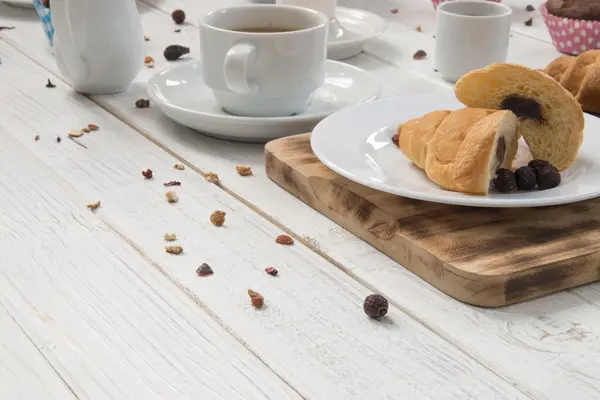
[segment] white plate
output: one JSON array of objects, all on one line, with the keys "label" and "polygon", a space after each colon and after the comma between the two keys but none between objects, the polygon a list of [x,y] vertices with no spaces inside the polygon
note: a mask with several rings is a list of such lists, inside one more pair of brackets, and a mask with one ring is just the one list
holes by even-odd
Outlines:
[{"label": "white plate", "polygon": [[0,0],[0,2],[3,2],[8,4],[12,6],[23,8],[28,8],[35,9],[35,7],[32,1],[33,0]]},{"label": "white plate", "polygon": [[338,7],[336,11],[336,17],[331,23],[329,32],[328,53],[328,58],[336,60],[340,60],[352,57],[362,52],[365,44],[380,35],[385,31],[387,25],[384,19],[377,15],[367,11],[342,7]]},{"label": "white plate", "polygon": [[[435,110],[464,108],[454,97],[426,96],[403,96],[384,99],[340,111],[326,118],[315,127],[311,139],[312,149],[320,161],[339,174],[363,185],[382,191],[410,198],[440,203],[481,207],[537,207],[571,203],[600,196],[600,119],[586,114],[584,142],[573,165],[562,173],[562,184],[556,188],[543,191],[522,191],[511,193],[492,193],[488,196],[476,196],[444,190],[429,180],[423,172],[412,164],[391,141],[399,123]],[[523,165],[532,157],[523,141],[520,145],[516,166]]]},{"label": "white plate", "polygon": [[215,101],[212,92],[203,82],[201,74],[201,64],[195,61],[183,62],[158,73],[149,81],[148,92],[153,104],[157,105],[167,116],[179,123],[212,136],[231,140],[261,142],[298,133],[310,132],[318,122],[335,111],[375,99],[380,96],[381,86],[367,71],[342,63],[328,60],[326,66],[326,75],[325,84],[316,91],[310,107],[305,113],[287,117],[265,118],[240,117],[226,113]]}]

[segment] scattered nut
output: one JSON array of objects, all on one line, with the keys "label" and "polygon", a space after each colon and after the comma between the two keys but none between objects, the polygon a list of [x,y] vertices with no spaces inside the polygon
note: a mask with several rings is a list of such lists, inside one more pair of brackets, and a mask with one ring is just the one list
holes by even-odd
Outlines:
[{"label": "scattered nut", "polygon": [[237,173],[241,176],[248,176],[253,174],[252,169],[251,167],[247,166],[236,166]]},{"label": "scattered nut", "polygon": [[155,67],[155,63],[154,59],[150,56],[146,56],[144,59],[144,65],[149,68],[153,68]]},{"label": "scattered nut", "polygon": [[34,137],[34,141],[39,141],[40,137],[39,135],[35,135]]},{"label": "scattered nut", "polygon": [[62,140],[60,136],[57,136],[56,140],[59,144]]},{"label": "scattered nut", "polygon": [[79,137],[83,136],[84,132],[81,130],[77,130],[79,131],[72,131],[68,133],[68,136],[71,137]]},{"label": "scattered nut", "polygon": [[150,37],[146,36],[144,36],[144,40],[147,42],[151,40]]},{"label": "scattered nut", "polygon": [[99,126],[98,126],[94,124],[88,124],[88,128],[92,131],[97,131],[99,130]]},{"label": "scattered nut", "polygon": [[173,254],[177,255],[182,253],[183,251],[183,250],[182,246],[178,245],[174,245],[172,246],[166,246],[165,251],[170,254]]},{"label": "scattered nut", "polygon": [[278,270],[274,267],[272,266],[267,268],[266,267],[265,272],[268,274],[273,276],[277,276],[278,274]]},{"label": "scattered nut", "polygon": [[52,83],[50,79],[48,79],[46,86],[45,84],[46,88],[55,88],[56,86],[56,85]]},{"label": "scattered nut", "polygon": [[251,300],[252,306],[256,308],[262,308],[264,304],[264,297],[260,294],[250,289],[248,289],[248,295],[250,296]]},{"label": "scattered nut", "polygon": [[205,175],[205,179],[210,182],[213,183],[219,183],[219,178],[217,174],[212,172],[210,172]]},{"label": "scattered nut", "polygon": [[210,221],[213,225],[217,226],[221,226],[224,224],[225,220],[226,212],[222,211],[216,211],[212,213],[210,217]]},{"label": "scattered nut", "polygon": [[151,179],[153,176],[153,171],[150,169],[145,170],[147,171],[143,171],[141,172],[144,178],[147,179]]},{"label": "scattered nut", "polygon": [[150,105],[150,101],[147,99],[139,99],[135,102],[135,106],[138,108],[148,108]]},{"label": "scattered nut", "polygon": [[393,14],[397,14],[399,10],[398,8],[394,8],[389,11]]},{"label": "scattered nut", "polygon": [[181,184],[181,182],[175,181],[171,181],[169,182],[163,183],[163,186],[168,187],[176,186],[180,186]]},{"label": "scattered nut", "polygon": [[286,245],[291,245],[295,242],[294,241],[290,236],[286,235],[280,235],[276,238],[275,242],[279,244]]},{"label": "scattered nut", "polygon": [[200,276],[204,277],[207,276],[214,274],[214,272],[210,266],[208,264],[204,263],[196,270],[197,275]]},{"label": "scattered nut", "polygon": [[415,29],[417,32],[422,32],[422,28],[421,25],[417,25]]},{"label": "scattered nut", "polygon": [[170,45],[164,50],[163,54],[165,58],[169,61],[175,61],[182,57],[183,56],[190,53],[190,48],[188,47],[177,45]]},{"label": "scattered nut", "polygon": [[97,202],[89,204],[87,204],[87,207],[92,210],[96,209],[97,208],[101,205],[101,201],[97,201]]},{"label": "scattered nut", "polygon": [[427,57],[427,53],[423,50],[418,50],[418,51],[414,53],[413,58],[415,60],[422,60],[426,58]]},{"label": "scattered nut", "polygon": [[533,18],[529,18],[524,24],[527,26],[532,26],[533,22]]},{"label": "scattered nut", "polygon": [[366,314],[372,318],[378,318],[382,317],[386,315],[388,311],[388,301],[382,296],[378,294],[373,294],[366,297],[363,304],[363,309]]},{"label": "scattered nut", "polygon": [[184,170],[185,168],[186,167],[182,164],[178,163],[173,166],[173,168],[174,168],[178,170]]},{"label": "scattered nut", "polygon": [[176,234],[172,233],[165,233],[164,236],[164,240],[167,241],[173,241],[177,240],[177,238]]},{"label": "scattered nut", "polygon": [[179,199],[177,195],[174,191],[169,191],[165,194],[169,203],[176,203],[180,200]]},{"label": "scattered nut", "polygon": [[525,9],[528,13],[529,12],[535,11],[535,7],[531,5],[527,5]]},{"label": "scattered nut", "polygon": [[90,133],[91,131],[92,130],[87,127],[83,127],[85,128],[82,128],[82,131],[85,133]]},{"label": "scattered nut", "polygon": [[394,134],[392,137],[392,141],[394,145],[398,147],[399,145],[399,136],[398,134]]},{"label": "scattered nut", "polygon": [[183,24],[186,18],[186,15],[184,11],[180,9],[177,9],[172,12],[172,17],[173,21],[177,24]]}]

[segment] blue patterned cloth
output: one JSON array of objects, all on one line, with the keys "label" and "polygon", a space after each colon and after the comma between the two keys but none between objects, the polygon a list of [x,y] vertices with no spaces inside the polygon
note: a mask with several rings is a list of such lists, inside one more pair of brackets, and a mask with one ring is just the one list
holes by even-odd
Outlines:
[{"label": "blue patterned cloth", "polygon": [[43,26],[43,28],[50,43],[50,45],[53,45],[54,31],[51,18],[51,11],[40,3],[40,0],[32,0]]}]

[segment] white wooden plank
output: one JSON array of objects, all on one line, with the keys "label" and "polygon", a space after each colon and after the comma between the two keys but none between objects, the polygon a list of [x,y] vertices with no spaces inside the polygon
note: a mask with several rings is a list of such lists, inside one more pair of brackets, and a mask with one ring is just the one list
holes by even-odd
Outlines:
[{"label": "white wooden plank", "polygon": [[[38,399],[61,400],[76,399],[68,387],[41,354],[2,305],[0,303],[0,398],[4,400],[19,400]],[[0,278],[0,289],[2,285],[2,278]]]},{"label": "white wooden plank", "polygon": [[[5,99],[0,105],[3,111],[0,127],[10,127],[10,138],[3,139],[3,151],[15,154],[22,145],[68,182],[77,182],[76,190],[86,199],[102,198],[103,205],[95,214],[125,236],[179,286],[196,299],[223,325],[306,398],[349,399],[382,398],[489,399],[515,399],[528,398],[516,389],[394,307],[384,322],[370,321],[362,311],[362,300],[370,291],[302,245],[284,247],[273,243],[280,230],[192,171],[175,171],[172,167],[175,160],[143,137],[100,110],[82,97],[73,97],[64,84],[52,90],[40,89],[37,83],[46,75],[10,50],[0,46],[7,78],[0,83]],[[53,141],[54,133],[91,122],[100,125],[101,130],[84,138],[87,150],[66,142],[59,145]],[[166,230],[177,233],[186,252],[178,257],[165,254],[162,237]],[[181,179],[180,203],[171,206],[164,201],[162,181]],[[265,295],[268,307],[260,311],[251,308],[246,292],[249,287]],[[226,227],[216,228],[208,222],[208,217],[217,208],[228,212]],[[195,267],[206,261],[216,270],[213,277],[202,279],[194,275]],[[280,271],[280,278],[265,275],[264,268],[274,264]],[[155,170],[153,181],[143,180],[139,171],[147,168]],[[31,139],[36,131],[42,135],[38,143]],[[124,318],[130,318],[131,309],[119,313]],[[94,275],[86,285],[100,278]],[[240,178],[251,182],[258,177]],[[117,284],[101,281],[100,286]],[[45,133],[52,127],[52,136]]]}]

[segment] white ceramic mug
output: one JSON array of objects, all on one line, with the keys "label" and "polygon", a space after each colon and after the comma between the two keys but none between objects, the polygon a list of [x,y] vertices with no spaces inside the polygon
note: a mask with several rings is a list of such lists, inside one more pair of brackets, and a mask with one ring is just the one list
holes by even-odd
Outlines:
[{"label": "white ceramic mug", "polygon": [[482,68],[493,63],[506,62],[508,51],[512,11],[510,7],[499,3],[473,0],[464,1],[459,0],[441,3],[437,10],[437,20],[435,52],[434,57],[435,67],[444,79],[451,82],[455,82],[465,74],[475,69]]},{"label": "white ceramic mug", "polygon": [[[305,111],[309,107],[314,91],[324,83],[328,30],[328,18],[323,14],[307,8],[264,4],[234,6],[212,12],[200,20],[200,40],[203,78],[206,85],[212,89],[218,103],[228,112],[235,115],[255,117],[269,117],[288,116]],[[256,32],[261,30],[269,32]]]}]

